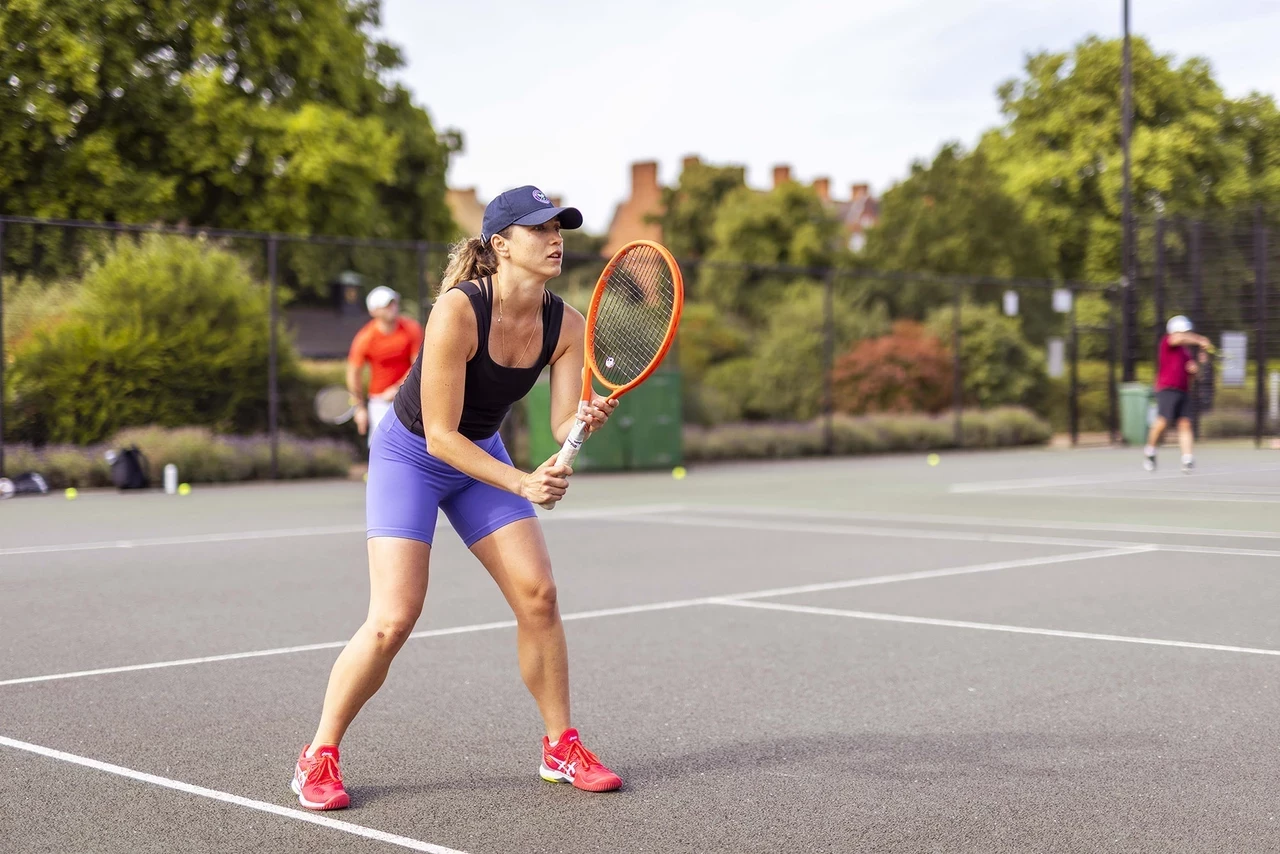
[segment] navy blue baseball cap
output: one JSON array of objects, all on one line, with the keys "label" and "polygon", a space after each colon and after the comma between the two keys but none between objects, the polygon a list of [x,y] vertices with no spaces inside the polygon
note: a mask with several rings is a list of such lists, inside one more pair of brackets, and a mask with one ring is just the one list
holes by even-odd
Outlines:
[{"label": "navy blue baseball cap", "polygon": [[577,208],[555,206],[545,194],[535,186],[523,186],[503,192],[486,205],[483,219],[481,239],[487,245],[493,235],[514,224],[528,226],[539,225],[559,216],[561,228],[576,229],[583,225],[583,216]]}]

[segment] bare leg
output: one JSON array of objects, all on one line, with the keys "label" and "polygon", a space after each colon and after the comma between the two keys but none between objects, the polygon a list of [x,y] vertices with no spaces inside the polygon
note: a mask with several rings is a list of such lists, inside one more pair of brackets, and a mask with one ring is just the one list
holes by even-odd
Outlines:
[{"label": "bare leg", "polygon": [[370,602],[367,619],[340,654],[331,672],[320,722],[311,745],[338,745],[355,716],[383,684],[392,660],[409,636],[423,607],[429,575],[430,545],[421,541],[388,537],[376,537],[368,540],[370,575]]},{"label": "bare leg", "polygon": [[1167,419],[1163,416],[1158,416],[1150,429],[1147,442],[1148,446],[1158,448],[1161,442],[1164,433],[1168,425]]},{"label": "bare leg", "polygon": [[570,710],[567,647],[557,601],[557,592],[551,569],[550,558],[537,519],[522,519],[504,527],[475,543],[471,549],[494,579],[513,611],[517,622],[518,661],[523,680],[538,706],[549,739],[556,740],[570,725]]},{"label": "bare leg", "polygon": [[1194,432],[1192,423],[1190,419],[1184,417],[1177,420],[1177,429],[1180,447],[1181,452],[1184,458],[1193,456]]}]

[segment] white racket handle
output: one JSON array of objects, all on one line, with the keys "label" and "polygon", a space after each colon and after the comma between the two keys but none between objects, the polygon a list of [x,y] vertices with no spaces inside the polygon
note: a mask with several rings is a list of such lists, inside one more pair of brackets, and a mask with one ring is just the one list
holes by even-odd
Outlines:
[{"label": "white racket handle", "polygon": [[[581,419],[577,419],[556,458],[556,465],[572,465],[576,458],[587,435],[587,423]],[[554,508],[556,502],[548,502],[540,505],[543,509],[550,510]]]}]

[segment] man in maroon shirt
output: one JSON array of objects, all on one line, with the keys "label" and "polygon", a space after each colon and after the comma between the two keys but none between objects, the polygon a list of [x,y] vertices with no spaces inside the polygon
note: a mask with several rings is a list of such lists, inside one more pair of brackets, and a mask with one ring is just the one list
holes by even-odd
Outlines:
[{"label": "man in maroon shirt", "polygon": [[[1168,425],[1174,422],[1178,432],[1183,473],[1190,473],[1194,465],[1193,448],[1193,431],[1189,413],[1189,388],[1191,379],[1199,370],[1197,362],[1204,363],[1214,347],[1208,339],[1191,331],[1193,326],[1187,317],[1179,315],[1169,319],[1166,326],[1167,334],[1159,341],[1157,373],[1155,385],[1158,415],[1150,430],[1147,444],[1144,449],[1145,458],[1144,467],[1148,472],[1156,469],[1156,450]],[[1191,348],[1197,346],[1201,348],[1199,355],[1194,355]]]}]

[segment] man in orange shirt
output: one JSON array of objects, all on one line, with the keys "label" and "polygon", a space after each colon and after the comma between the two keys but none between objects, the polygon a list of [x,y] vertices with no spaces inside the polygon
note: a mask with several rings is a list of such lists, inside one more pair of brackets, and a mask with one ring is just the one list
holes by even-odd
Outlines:
[{"label": "man in orange shirt", "polygon": [[[408,373],[422,345],[424,330],[415,320],[399,316],[399,295],[389,287],[379,286],[370,291],[366,299],[366,305],[372,318],[354,337],[349,353],[346,383],[353,400],[357,401],[354,419],[360,434],[371,436],[378,423],[390,410],[398,389]],[[362,373],[366,362],[370,367],[367,406],[362,389]]]}]

